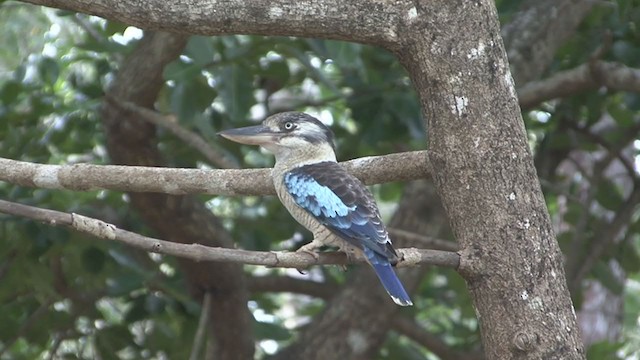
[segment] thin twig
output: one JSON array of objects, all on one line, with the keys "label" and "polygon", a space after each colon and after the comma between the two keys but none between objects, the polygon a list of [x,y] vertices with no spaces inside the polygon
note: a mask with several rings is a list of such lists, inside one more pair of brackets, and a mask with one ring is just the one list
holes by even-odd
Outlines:
[{"label": "thin twig", "polygon": [[56,359],[57,351],[61,344],[64,339],[64,337],[60,334],[58,333],[54,335],[54,341],[52,345],[48,350],[49,353],[47,358],[48,360],[52,360]]},{"label": "thin twig", "polygon": [[211,301],[211,292],[205,292],[203,298],[202,307],[197,329],[192,347],[190,356],[188,360],[195,360],[199,359],[200,352],[205,342],[205,338],[207,326],[210,317]]},{"label": "thin twig", "polygon": [[[341,252],[329,252],[313,255],[303,252],[263,252],[205,246],[200,244],[181,244],[144,236],[118,228],[114,225],[95,219],[73,213],[67,213],[24,205],[3,200],[0,200],[0,212],[28,218],[54,225],[61,225],[70,227],[76,230],[102,239],[113,240],[150,252],[176,256],[197,261],[213,261],[266,266],[271,267],[303,269],[314,265],[341,265],[366,262],[363,257],[355,255],[347,256]],[[453,252],[412,248],[397,249],[403,259],[396,266],[436,265],[446,267],[457,268],[459,264],[459,255]]]},{"label": "thin twig", "polygon": [[396,228],[388,228],[389,234],[393,237],[398,237],[403,238],[407,240],[418,242],[425,245],[426,249],[427,248],[438,250],[455,252],[459,250],[459,246],[454,242],[423,235],[418,234],[408,231]]},{"label": "thin twig", "polygon": [[180,125],[175,117],[165,116],[154,111],[137,105],[134,103],[117,99],[108,95],[104,97],[108,103],[122,110],[131,112],[137,114],[141,119],[166,129],[189,146],[195,149],[201,154],[213,165],[219,168],[226,169],[232,169],[239,168],[239,164],[231,160],[221,152],[210,146],[206,140],[196,133],[185,128]]}]

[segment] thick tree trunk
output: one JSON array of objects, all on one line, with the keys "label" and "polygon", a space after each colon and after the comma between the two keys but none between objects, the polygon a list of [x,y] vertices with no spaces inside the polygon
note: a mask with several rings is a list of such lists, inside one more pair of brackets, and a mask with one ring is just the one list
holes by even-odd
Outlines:
[{"label": "thick tree trunk", "polygon": [[[553,232],[533,163],[502,41],[493,1],[486,0],[473,2],[430,1],[422,3],[415,21],[407,24],[405,44],[398,54],[409,71],[421,98],[430,139],[430,158],[434,171],[433,176],[451,223],[452,229],[463,250],[460,271],[467,281],[479,317],[485,353],[489,359],[579,359],[585,356],[577,329],[576,320],[566,284],[561,254]],[[431,29],[430,37],[421,36],[421,29]]]}]

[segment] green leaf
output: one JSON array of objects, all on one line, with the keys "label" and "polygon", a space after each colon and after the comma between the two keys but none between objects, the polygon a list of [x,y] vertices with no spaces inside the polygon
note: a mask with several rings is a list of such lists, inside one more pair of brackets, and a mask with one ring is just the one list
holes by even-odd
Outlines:
[{"label": "green leaf", "polygon": [[361,56],[362,45],[356,43],[341,41],[336,41],[328,40],[324,42],[328,57],[340,66],[344,68],[352,68],[359,69],[363,67]]},{"label": "green leaf", "polygon": [[254,324],[254,332],[256,339],[268,339],[282,341],[290,339],[292,335],[290,331],[282,326],[276,324],[256,321]]},{"label": "green leaf", "polygon": [[247,69],[238,64],[233,64],[221,68],[219,72],[219,85],[218,90],[228,115],[234,123],[243,121],[250,108],[255,102],[252,83],[253,79],[251,72]]},{"label": "green leaf", "polygon": [[194,64],[186,63],[182,61],[178,60],[167,65],[164,69],[163,75],[166,80],[191,81],[195,78],[201,74],[202,68],[201,66]]},{"label": "green leaf", "polygon": [[6,105],[13,105],[18,98],[18,97],[23,90],[22,86],[19,82],[15,81],[7,81],[0,89],[0,100]]},{"label": "green leaf", "polygon": [[120,33],[124,33],[124,31],[130,26],[128,25],[123,23],[117,22],[119,21],[108,20],[105,27],[104,31],[108,36],[112,36],[115,34]]},{"label": "green leaf", "polygon": [[600,260],[593,268],[593,274],[598,281],[604,286],[612,292],[617,295],[621,295],[624,289],[624,285],[615,275],[608,264]]},{"label": "green leaf", "polygon": [[132,323],[148,318],[149,314],[146,308],[146,295],[136,296],[131,303],[132,305],[127,311],[124,317],[124,321],[127,323]]},{"label": "green leaf", "polygon": [[41,61],[38,64],[38,73],[42,81],[47,84],[52,85],[57,81],[60,71],[58,64],[54,59],[47,57],[43,57]]},{"label": "green leaf", "polygon": [[200,67],[205,66],[211,63],[214,59],[215,53],[213,48],[212,41],[210,37],[198,36],[191,36],[188,42],[185,50],[185,54],[194,61],[194,64]]},{"label": "green leaf", "polygon": [[619,211],[620,207],[624,201],[622,194],[618,186],[611,181],[607,180],[602,182],[598,188],[596,195],[596,199],[600,205],[609,210],[614,211]]},{"label": "green leaf", "polygon": [[181,81],[173,90],[171,94],[171,107],[173,112],[176,113],[181,122],[191,122],[197,115],[202,114],[211,103],[216,96],[216,92],[208,85],[203,77],[199,77],[188,81]]},{"label": "green leaf", "polygon": [[100,354],[102,359],[118,359],[117,351],[131,345],[134,345],[132,336],[126,326],[122,325],[115,325],[106,327],[98,331],[95,336],[95,345]]},{"label": "green leaf", "polygon": [[82,252],[82,262],[84,269],[91,273],[96,274],[100,272],[104,267],[106,259],[104,252],[100,249],[91,245]]},{"label": "green leaf", "polygon": [[629,273],[633,273],[640,272],[640,256],[637,245],[632,241],[624,241],[620,246],[618,250],[618,254],[617,258],[625,272]]},{"label": "green leaf", "polygon": [[592,344],[589,348],[587,352],[587,360],[616,360],[620,359],[616,353],[624,344],[619,342],[612,343],[608,341],[603,341]]}]

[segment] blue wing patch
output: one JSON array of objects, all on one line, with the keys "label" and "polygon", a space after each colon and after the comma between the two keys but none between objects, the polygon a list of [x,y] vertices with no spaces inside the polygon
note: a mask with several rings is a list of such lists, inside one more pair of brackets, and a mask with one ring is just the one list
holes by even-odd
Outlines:
[{"label": "blue wing patch", "polygon": [[319,218],[342,218],[347,216],[349,212],[355,210],[355,206],[348,206],[332,191],[328,187],[321,185],[311,177],[289,172],[285,176],[285,184],[289,192],[294,198],[297,204]]},{"label": "blue wing patch", "polygon": [[390,242],[373,197],[366,187],[357,179],[344,170],[340,165],[334,162],[322,162],[320,163],[307,165],[291,170],[284,175],[284,184],[288,191],[293,197],[296,203],[307,211],[336,234],[351,244],[361,249],[369,249],[393,263],[397,261],[398,257]]}]

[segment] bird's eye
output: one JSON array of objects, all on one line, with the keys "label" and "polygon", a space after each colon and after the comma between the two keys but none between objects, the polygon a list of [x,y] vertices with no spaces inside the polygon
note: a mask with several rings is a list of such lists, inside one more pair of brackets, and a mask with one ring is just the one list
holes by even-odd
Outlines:
[{"label": "bird's eye", "polygon": [[287,130],[292,130],[296,127],[295,126],[293,122],[286,122],[284,125],[284,129]]}]

